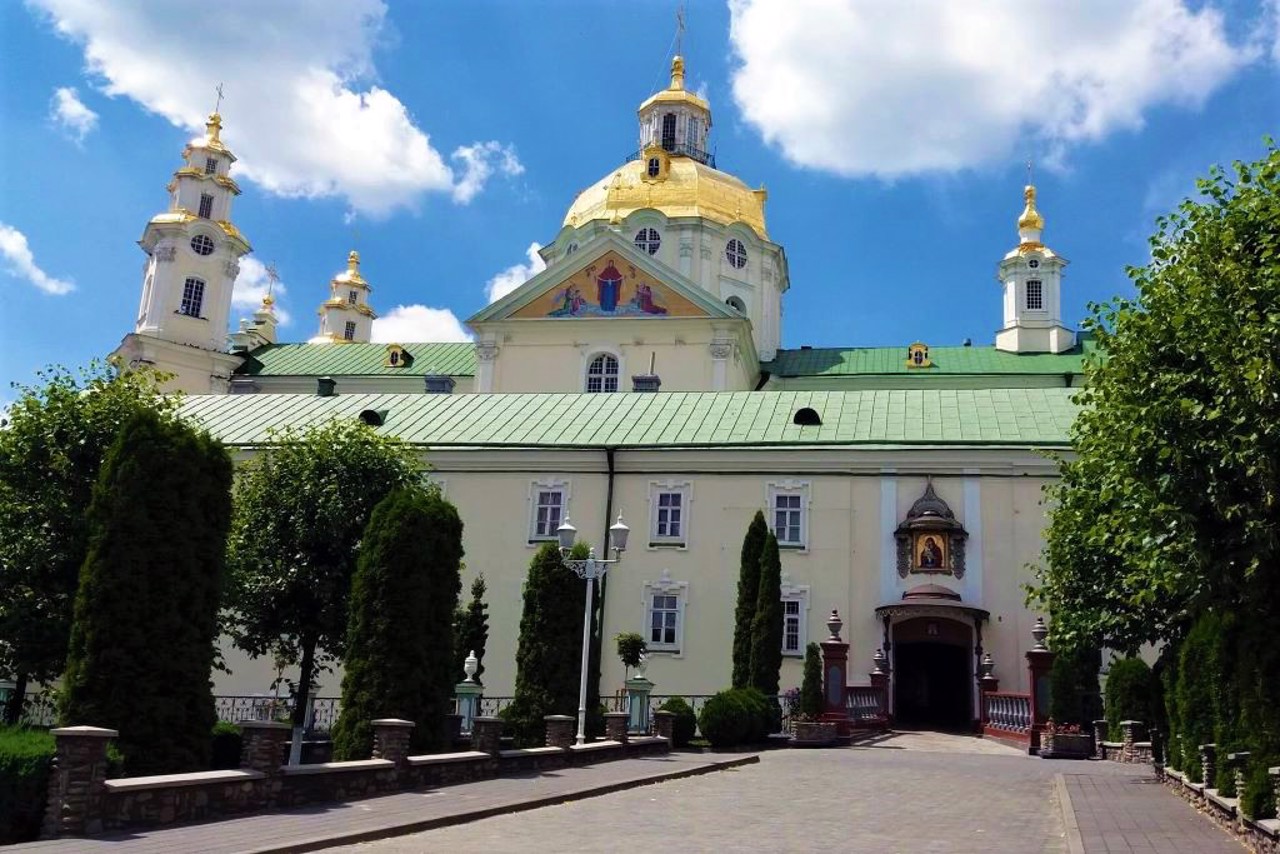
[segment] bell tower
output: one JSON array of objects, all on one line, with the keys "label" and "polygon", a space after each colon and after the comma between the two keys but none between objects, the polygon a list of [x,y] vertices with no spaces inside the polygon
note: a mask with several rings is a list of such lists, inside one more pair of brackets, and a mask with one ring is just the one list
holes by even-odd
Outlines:
[{"label": "bell tower", "polygon": [[321,319],[319,333],[312,343],[366,343],[371,340],[372,324],[377,315],[369,304],[369,295],[372,289],[360,272],[360,254],[353,249],[349,254],[347,269],[336,275],[330,282],[330,298],[321,304],[317,312]]},{"label": "bell tower", "polygon": [[232,292],[241,259],[252,248],[231,220],[232,201],[241,191],[228,171],[236,158],[221,140],[221,116],[216,112],[209,116],[204,135],[191,141],[182,152],[183,162],[166,188],[170,195],[169,210],[150,218],[138,243],[147,255],[143,273],[142,296],[134,332],[127,336],[116,353],[129,364],[146,363],[175,376],[170,386],[191,393],[225,392],[231,370],[241,361],[228,353],[227,336]]},{"label": "bell tower", "polygon": [[996,336],[996,349],[1019,353],[1060,353],[1075,347],[1076,333],[1064,325],[1061,318],[1061,283],[1067,260],[1057,255],[1042,242],[1044,219],[1036,207],[1036,187],[1029,183],[1024,189],[1024,208],[1018,220],[1019,245],[1008,253],[999,264],[997,278],[1003,289],[1003,324]]}]

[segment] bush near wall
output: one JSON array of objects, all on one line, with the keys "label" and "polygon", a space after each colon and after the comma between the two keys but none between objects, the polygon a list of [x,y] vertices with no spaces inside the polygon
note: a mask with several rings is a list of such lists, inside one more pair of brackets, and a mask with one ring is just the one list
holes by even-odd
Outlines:
[{"label": "bush near wall", "polygon": [[746,743],[755,743],[767,739],[775,716],[773,705],[761,692],[753,688],[723,690],[710,698],[704,706],[698,720],[699,728],[703,736],[716,748],[727,748]]},{"label": "bush near wall", "polygon": [[220,721],[215,724],[212,733],[211,770],[233,770],[239,768],[242,749],[242,736],[240,727],[227,721]]},{"label": "bush near wall", "polygon": [[1119,742],[1123,737],[1120,725],[1121,721],[1130,720],[1142,721],[1149,726],[1155,724],[1151,700],[1154,693],[1152,671],[1145,661],[1139,658],[1126,658],[1113,661],[1108,674],[1105,689],[1105,710],[1110,740]]},{"label": "bush near wall", "polygon": [[697,718],[692,708],[683,697],[671,697],[658,707],[660,711],[668,711],[674,713],[673,726],[673,747],[680,748],[688,746],[696,733],[697,725]]},{"label": "bush near wall", "polygon": [[0,727],[0,845],[33,840],[38,836],[47,798],[49,774],[55,752],[55,740],[48,732],[17,727]]}]

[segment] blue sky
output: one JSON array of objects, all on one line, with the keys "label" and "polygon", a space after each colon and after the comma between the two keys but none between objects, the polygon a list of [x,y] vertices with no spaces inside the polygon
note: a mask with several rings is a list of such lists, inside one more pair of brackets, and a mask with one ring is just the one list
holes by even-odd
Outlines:
[{"label": "blue sky", "polygon": [[[494,290],[529,275],[531,244],[552,241],[575,194],[614,169],[636,145],[635,107],[667,79],[677,3],[321,0],[264,3],[230,0],[203,7],[125,0],[36,0],[0,5],[0,378],[0,402],[46,363],[77,365],[110,352],[135,321],[144,255],[135,244],[148,218],[166,208],[165,184],[214,101],[214,86],[224,83],[224,139],[240,157],[234,219],[256,249],[242,275],[241,300],[252,305],[265,262],[280,270],[285,340],[304,340],[316,332],[315,309],[353,244],[360,249],[385,334],[404,341],[452,338]],[[1079,2],[789,2],[693,0],[684,43],[690,85],[711,100],[719,167],[769,191],[768,231],[787,251],[792,281],[784,312],[784,346],[991,343],[1002,316],[994,265],[1013,244],[1027,159],[1034,158],[1047,244],[1071,260],[1062,301],[1067,321],[1076,324],[1090,302],[1129,292],[1124,266],[1144,263],[1155,217],[1189,194],[1210,163],[1260,157],[1264,135],[1280,131],[1280,1],[1086,0]]]}]

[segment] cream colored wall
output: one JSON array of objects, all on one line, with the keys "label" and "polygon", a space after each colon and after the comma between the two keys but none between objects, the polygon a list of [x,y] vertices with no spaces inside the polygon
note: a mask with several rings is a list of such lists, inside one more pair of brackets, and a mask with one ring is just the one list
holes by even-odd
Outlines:
[{"label": "cream colored wall", "polygon": [[[620,357],[619,390],[630,391],[632,375],[648,373],[652,354],[655,371],[662,379],[662,391],[748,390],[754,387],[759,367],[744,323],[732,321],[720,327],[705,319],[669,319],[663,321],[615,319],[594,320],[586,319],[515,321],[485,327],[485,339],[494,340],[498,347],[491,388],[486,389],[478,374],[476,390],[502,392],[583,392],[588,361],[603,351]],[[720,338],[738,342],[724,364],[724,378],[718,382],[711,344]]]},{"label": "cream colored wall", "polygon": [[[938,583],[961,592],[966,603],[991,612],[982,641],[995,660],[1002,690],[1026,691],[1025,658],[1035,613],[1024,608],[1022,584],[1031,579],[1025,566],[1038,559],[1043,518],[1039,490],[1052,470],[1045,459],[1034,452],[1005,449],[863,450],[843,449],[617,451],[615,455],[614,508],[632,529],[630,549],[609,573],[606,595],[601,691],[607,694],[621,687],[624,676],[611,639],[621,631],[645,632],[644,583],[658,581],[666,569],[673,583],[688,583],[682,653],[654,653],[647,673],[660,694],[707,694],[728,685],[740,544],[753,513],[765,505],[768,482],[789,479],[809,484],[809,548],[782,551],[783,572],[791,584],[810,586],[805,628],[809,642],[823,640],[829,610],[838,608],[850,647],[850,684],[866,684],[873,652],[882,645],[883,627],[873,611],[919,583]],[[428,455],[447,497],[458,507],[465,524],[463,598],[477,572],[485,573],[491,626],[484,679],[490,696],[511,695],[515,676],[514,660],[523,603],[522,585],[535,548],[529,542],[532,482],[562,480],[570,483],[569,514],[581,537],[602,552],[608,479],[605,452],[438,450]],[[970,532],[966,578],[897,575],[893,530],[925,489],[925,472],[933,473],[935,489]],[[651,482],[688,480],[691,490],[687,548],[649,547]],[[217,693],[265,693],[274,674],[268,662],[247,663],[228,654],[234,676],[216,676]],[[801,683],[801,659],[786,658],[780,683],[783,690]],[[322,677],[321,695],[338,694],[340,675]]]}]

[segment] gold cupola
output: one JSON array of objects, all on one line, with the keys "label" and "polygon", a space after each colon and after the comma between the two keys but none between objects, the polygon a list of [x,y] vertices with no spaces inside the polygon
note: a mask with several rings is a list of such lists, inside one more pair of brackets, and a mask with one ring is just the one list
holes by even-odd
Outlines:
[{"label": "gold cupola", "polygon": [[320,305],[318,311],[321,321],[319,334],[309,343],[337,343],[366,342],[370,341],[372,321],[378,316],[369,303],[369,295],[372,289],[361,273],[359,252],[353,250],[348,253],[347,268],[333,277],[330,282],[330,297]]},{"label": "gold cupola", "polygon": [[1024,187],[1025,206],[1017,222],[1021,250],[1040,249],[1043,245],[1041,241],[1044,224],[1044,219],[1037,209],[1036,204],[1036,189],[1034,185],[1029,184]]}]

